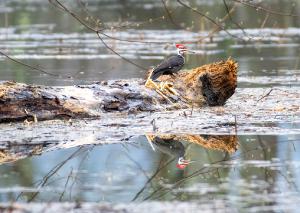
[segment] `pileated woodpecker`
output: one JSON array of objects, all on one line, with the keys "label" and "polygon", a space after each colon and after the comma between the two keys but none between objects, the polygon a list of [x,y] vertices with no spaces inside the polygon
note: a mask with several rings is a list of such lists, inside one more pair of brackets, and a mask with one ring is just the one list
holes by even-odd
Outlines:
[{"label": "pileated woodpecker", "polygon": [[176,44],[177,51],[177,55],[176,56],[172,56],[166,59],[162,62],[156,67],[153,70],[150,77],[152,80],[156,80],[158,78],[162,75],[173,75],[173,74],[178,72],[183,66],[185,62],[184,55],[188,50],[183,44]]},{"label": "pileated woodpecker", "polygon": [[178,160],[176,166],[176,167],[180,169],[184,169],[190,162],[190,161],[185,159],[184,157],[185,153],[185,148],[183,144],[180,141],[171,139],[163,139],[159,137],[156,136],[153,140],[152,142],[160,151],[169,155],[177,158]]}]

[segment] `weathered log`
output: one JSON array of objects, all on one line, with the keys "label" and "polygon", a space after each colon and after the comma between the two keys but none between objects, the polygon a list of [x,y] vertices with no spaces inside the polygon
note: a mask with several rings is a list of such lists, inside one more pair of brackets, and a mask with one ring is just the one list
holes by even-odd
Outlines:
[{"label": "weathered log", "polygon": [[[149,134],[194,134],[201,135],[205,134],[224,135],[287,135],[298,134],[300,131],[300,108],[299,103],[300,95],[298,87],[277,86],[272,88],[238,88],[235,93],[227,102],[224,106],[218,107],[205,107],[190,109],[183,109],[168,111],[163,110],[155,113],[145,112],[129,115],[126,113],[120,112],[102,113],[100,119],[82,119],[52,120],[29,124],[21,122],[10,124],[0,124],[0,148],[5,148],[6,146],[21,145],[33,146],[39,144],[60,144],[60,148],[67,148],[89,144],[124,142],[133,136]],[[260,79],[255,78],[254,81],[259,83]]]},{"label": "weathered log", "polygon": [[192,70],[184,71],[175,77],[164,77],[159,80],[172,83],[174,88],[180,94],[180,98],[170,94],[169,97],[176,105],[169,103],[155,91],[145,87],[145,80],[139,79],[106,81],[98,82],[92,85],[80,86],[57,87],[37,86],[11,82],[4,82],[0,83],[0,122],[5,122],[29,120],[46,120],[56,118],[66,118],[98,117],[104,112],[119,111],[126,111],[130,113],[141,111],[152,111],[165,109],[182,108],[188,107],[181,97],[183,97],[194,105],[201,106],[205,104],[212,105],[223,105],[228,98],[234,93],[236,86],[236,81],[237,63],[228,58],[228,60],[196,68]]}]

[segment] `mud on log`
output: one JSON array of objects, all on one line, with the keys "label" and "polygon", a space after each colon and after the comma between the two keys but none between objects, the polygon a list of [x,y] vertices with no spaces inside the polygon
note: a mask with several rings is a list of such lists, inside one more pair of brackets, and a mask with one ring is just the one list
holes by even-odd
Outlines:
[{"label": "mud on log", "polygon": [[[121,111],[125,111],[129,113],[134,113],[140,111],[157,111],[165,109],[182,108],[188,107],[180,98],[171,95],[170,97],[176,105],[169,104],[166,100],[155,91],[144,86],[146,80],[138,79],[133,79],[129,80],[115,80],[98,82],[92,85],[59,87],[38,86],[12,82],[0,82],[0,122],[24,121],[25,119],[30,120],[47,120],[57,118],[65,118],[98,117],[104,112]],[[171,82],[175,90],[183,97],[189,100],[189,102],[198,106],[209,105],[223,105],[228,98],[231,97],[235,90],[237,81],[237,63],[230,59],[216,63],[206,65],[190,70],[183,71],[175,77],[164,77],[158,80]]]}]

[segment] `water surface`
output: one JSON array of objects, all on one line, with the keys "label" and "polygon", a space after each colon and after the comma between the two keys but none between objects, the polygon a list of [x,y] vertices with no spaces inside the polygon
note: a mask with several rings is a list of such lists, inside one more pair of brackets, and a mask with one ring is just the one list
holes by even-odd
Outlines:
[{"label": "water surface", "polygon": [[214,148],[205,146],[205,143],[199,144],[188,141],[180,141],[185,148],[185,157],[193,161],[183,170],[176,167],[177,159],[176,154],[172,156],[171,151],[162,150],[154,143],[154,151],[145,136],[133,137],[124,144],[118,144],[90,146],[52,151],[11,162],[1,163],[0,196],[1,201],[93,201],[128,202],[133,200],[182,201],[213,202],[220,200],[228,205],[234,205],[238,208],[253,207],[280,206],[299,199],[299,168],[300,164],[299,157],[299,135],[278,136],[274,135],[249,135],[229,136],[199,135],[203,140],[216,139]]},{"label": "water surface", "polygon": [[[294,85],[294,75],[298,79],[300,66],[299,57],[300,34],[298,17],[279,16],[273,15],[266,20],[263,29],[261,24],[266,15],[249,7],[238,6],[233,16],[236,21],[243,24],[244,32],[229,21],[225,22],[229,35],[223,31],[214,34],[212,38],[202,39],[216,27],[210,23],[204,24],[204,19],[175,3],[169,3],[170,10],[174,11],[174,18],[179,26],[172,24],[166,15],[161,2],[151,1],[89,1],[87,7],[91,15],[98,18],[105,27],[110,26],[104,32],[115,39],[102,36],[107,45],[117,52],[145,69],[149,69],[157,64],[168,55],[175,53],[174,42],[186,42],[188,47],[198,53],[188,56],[185,68],[189,68],[231,57],[238,61],[240,66],[239,75],[243,81],[239,81],[239,86],[262,86],[255,83],[244,83],[243,79],[255,76],[263,77],[268,76],[277,76],[290,85]],[[86,84],[99,80],[126,78],[145,77],[145,71],[121,59],[106,48],[95,33],[86,30],[69,16],[59,11],[47,2],[33,1],[1,1],[0,6],[0,18],[5,21],[0,23],[0,49],[14,57],[32,65],[37,65],[52,73],[61,75],[64,77],[49,76],[23,67],[8,60],[0,59],[0,79],[5,80],[15,80],[21,82],[51,85],[61,85]],[[204,11],[208,11],[212,17],[222,18],[226,13],[223,4],[218,1],[196,1],[196,5]],[[270,1],[268,6],[274,9],[296,13],[300,12],[298,2],[291,4],[287,1]],[[83,17],[87,16],[81,6],[77,4],[66,4],[73,10]],[[129,26],[124,28],[113,27],[121,25]],[[258,83],[265,78],[254,80]],[[267,86],[279,85],[275,83]],[[71,75],[71,79],[65,77]],[[252,18],[255,13],[256,19]],[[136,42],[126,42],[130,40]]]}]

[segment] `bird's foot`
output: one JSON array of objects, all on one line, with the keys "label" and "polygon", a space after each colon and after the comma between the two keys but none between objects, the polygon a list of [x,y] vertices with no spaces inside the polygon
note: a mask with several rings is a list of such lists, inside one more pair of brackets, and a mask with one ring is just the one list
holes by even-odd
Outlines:
[{"label": "bird's foot", "polygon": [[168,82],[162,82],[158,85],[160,86],[160,91],[161,91],[165,94],[176,96],[181,102],[179,105],[173,104],[178,108],[182,108],[183,106],[188,107],[194,106],[191,104],[189,100],[177,92],[172,83]]},{"label": "bird's foot", "polygon": [[166,92],[164,93],[168,93],[176,96],[180,96],[180,94],[173,88],[173,84],[169,82],[160,82],[159,86],[161,91]]},{"label": "bird's foot", "polygon": [[146,87],[152,89],[153,89],[161,96],[166,100],[172,104],[174,104],[172,100],[168,97],[168,93],[164,90],[162,84],[164,84],[164,82],[161,82],[158,84],[152,80],[153,79],[148,78],[145,84]]},{"label": "bird's foot", "polygon": [[[177,92],[172,83],[168,82],[154,82],[152,79],[148,78],[145,84],[146,87],[154,90],[162,97],[170,103],[174,105],[175,108],[181,108],[182,106],[189,107],[191,106],[188,100]],[[170,96],[172,96],[172,99],[176,99],[181,101],[181,103],[176,103],[170,99]]]}]

